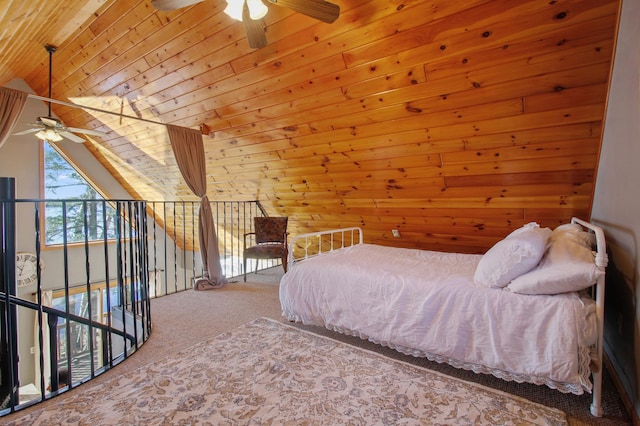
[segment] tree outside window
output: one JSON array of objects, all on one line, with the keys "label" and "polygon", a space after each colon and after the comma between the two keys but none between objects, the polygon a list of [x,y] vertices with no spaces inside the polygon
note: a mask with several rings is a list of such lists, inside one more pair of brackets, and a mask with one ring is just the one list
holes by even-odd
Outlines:
[{"label": "tree outside window", "polygon": [[45,245],[63,244],[66,233],[66,243],[80,243],[85,241],[85,236],[88,241],[104,240],[106,234],[106,239],[112,239],[116,237],[115,222],[116,213],[113,208],[77,170],[48,143],[44,143],[44,198],[46,199],[44,212],[45,220]]}]

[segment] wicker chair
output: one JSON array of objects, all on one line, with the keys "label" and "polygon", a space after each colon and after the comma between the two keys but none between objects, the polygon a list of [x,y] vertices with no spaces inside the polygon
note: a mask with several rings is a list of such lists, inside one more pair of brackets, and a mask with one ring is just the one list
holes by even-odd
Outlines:
[{"label": "wicker chair", "polygon": [[[247,265],[247,259],[251,258],[256,259],[256,267],[254,272],[257,273],[258,263],[258,259],[281,259],[284,271],[287,272],[287,259],[288,255],[287,238],[287,229],[288,217],[254,217],[254,228],[255,232],[245,233],[244,236],[243,259],[244,267],[244,280],[246,283]],[[254,234],[255,245],[247,247],[247,237]]]}]

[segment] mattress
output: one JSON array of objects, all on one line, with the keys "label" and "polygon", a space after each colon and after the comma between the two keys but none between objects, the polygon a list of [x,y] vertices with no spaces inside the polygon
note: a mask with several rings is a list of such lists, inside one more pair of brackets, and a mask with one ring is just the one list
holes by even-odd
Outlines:
[{"label": "mattress", "polygon": [[473,276],[481,255],[440,252],[388,247],[369,244],[360,244],[297,262],[283,277],[280,284],[280,299],[284,316],[290,320],[320,326],[346,334],[353,335],[393,348],[401,352],[481,373],[492,374],[505,380],[543,384],[560,391],[578,394],[592,390],[589,376],[590,348],[596,336],[596,319],[594,301],[575,292],[552,295],[521,295],[506,290],[475,286]]}]

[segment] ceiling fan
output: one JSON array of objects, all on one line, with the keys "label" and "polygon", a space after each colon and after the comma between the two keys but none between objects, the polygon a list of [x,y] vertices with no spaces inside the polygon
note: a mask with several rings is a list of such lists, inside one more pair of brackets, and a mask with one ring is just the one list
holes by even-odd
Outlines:
[{"label": "ceiling fan", "polygon": [[[261,0],[226,0],[227,6],[224,11],[228,15],[235,19],[243,22],[250,48],[260,48],[266,46],[267,42],[265,32],[265,26],[262,19],[266,14],[268,9]],[[288,8],[297,12],[327,23],[333,23],[338,17],[341,9],[338,5],[322,0],[266,0],[269,3]],[[152,5],[157,9],[163,11],[169,11],[193,5],[205,0],[152,0]]]},{"label": "ceiling fan", "polygon": [[[61,121],[51,116],[51,102],[48,102],[48,115],[45,117],[39,117],[35,123],[31,124],[32,128],[19,132],[13,134],[16,135],[23,135],[31,133],[35,133],[36,137],[44,141],[53,142],[59,142],[65,138],[77,143],[82,143],[86,140],[73,133],[78,133],[97,136],[105,136],[105,133],[99,131],[69,127],[65,126]],[[52,55],[57,49],[55,46],[47,44],[45,48],[49,54],[49,92],[48,96],[51,100],[52,82]]]}]

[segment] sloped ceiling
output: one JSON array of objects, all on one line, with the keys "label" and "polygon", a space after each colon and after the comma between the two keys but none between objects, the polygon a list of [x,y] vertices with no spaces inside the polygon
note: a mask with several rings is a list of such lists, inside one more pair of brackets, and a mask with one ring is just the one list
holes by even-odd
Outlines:
[{"label": "sloped ceiling", "polygon": [[[466,0],[462,1],[336,0],[342,11],[336,23],[326,24],[270,3],[265,21],[268,46],[255,50],[248,46],[242,25],[223,14],[224,0],[210,0],[168,13],[154,9],[149,0],[36,1],[8,0],[0,22],[0,85],[21,77],[42,97],[48,93],[48,55],[43,47],[47,42],[58,46],[53,65],[53,98],[149,120],[143,121],[57,105],[52,108],[66,125],[107,131],[107,137],[88,140],[86,146],[132,195],[147,200],[194,200],[178,172],[164,127],[155,122],[202,129],[208,161],[208,194],[212,200],[259,200],[271,215],[289,215],[291,233],[354,225],[364,226],[366,241],[400,246],[481,252],[517,226],[534,220],[551,228],[575,215],[589,219],[619,7],[618,0]],[[392,238],[391,229],[399,229],[402,238]]]}]

